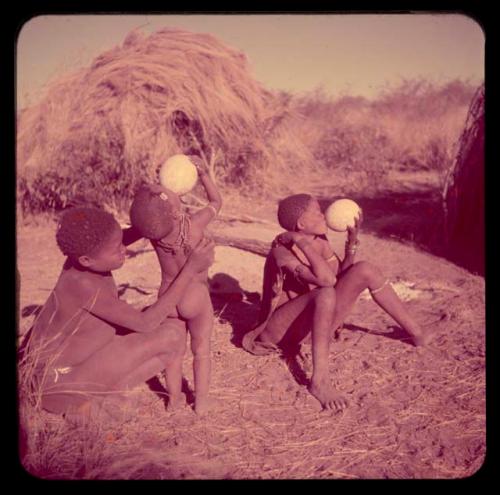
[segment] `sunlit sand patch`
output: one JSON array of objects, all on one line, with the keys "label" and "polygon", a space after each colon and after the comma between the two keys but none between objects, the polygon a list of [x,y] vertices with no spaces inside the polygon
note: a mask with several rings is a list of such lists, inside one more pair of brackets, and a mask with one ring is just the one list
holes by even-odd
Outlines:
[{"label": "sunlit sand patch", "polygon": [[[426,289],[416,289],[415,284],[407,281],[398,281],[396,282],[391,282],[391,286],[400,298],[401,300],[406,301],[423,298],[427,298],[431,297],[432,290]],[[369,290],[365,289],[362,293],[360,297],[362,299],[370,299],[371,297]]]}]

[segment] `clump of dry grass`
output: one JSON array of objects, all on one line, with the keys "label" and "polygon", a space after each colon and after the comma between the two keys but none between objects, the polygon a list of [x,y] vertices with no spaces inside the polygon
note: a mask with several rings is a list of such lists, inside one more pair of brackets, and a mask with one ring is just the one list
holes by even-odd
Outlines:
[{"label": "clump of dry grass", "polygon": [[333,99],[320,90],[296,99],[296,106],[307,118],[306,130],[302,134],[304,140],[313,151],[317,162],[333,172],[340,182],[349,180],[349,174],[354,178],[349,185],[352,191],[375,194],[381,189],[392,187],[387,182],[387,173],[392,170],[407,171],[433,171],[438,173],[442,181],[456,153],[456,146],[466,118],[468,106],[475,89],[472,85],[457,80],[441,85],[431,83],[425,80],[408,80],[395,87],[389,87],[374,100],[348,96]]},{"label": "clump of dry grass", "polygon": [[[460,361],[448,355],[444,345],[419,353],[402,343],[357,332],[349,340],[337,342],[332,349],[330,368],[336,387],[348,396],[350,405],[343,413],[320,412],[317,403],[293,377],[287,363],[276,355],[257,360],[226,344],[224,352],[214,355],[214,379],[212,393],[219,401],[212,415],[199,420],[189,408],[175,415],[167,415],[161,402],[141,389],[142,400],[131,406],[131,420],[111,426],[98,420],[83,427],[73,427],[43,412],[32,423],[38,437],[30,462],[31,472],[47,478],[72,479],[254,479],[458,478],[469,476],[479,468],[484,458],[485,421],[484,410],[484,359],[478,355],[466,357],[459,348]],[[227,341],[232,328],[226,323],[217,322],[217,348]],[[304,373],[310,378],[310,351],[305,347]],[[378,341],[388,352],[369,354]],[[192,381],[191,363],[188,358],[186,377]],[[459,334],[465,334],[469,331],[460,327]]]},{"label": "clump of dry grass", "polygon": [[198,152],[209,160],[217,154],[222,184],[251,187],[256,184],[263,188],[262,173],[283,168],[293,168],[305,163],[311,156],[291,127],[287,128],[288,98],[267,90],[252,78],[244,54],[224,45],[213,36],[166,28],[146,37],[136,31],[129,34],[123,44],[98,56],[90,66],[60,77],[50,85],[40,103],[22,111],[18,117],[17,151],[20,201],[24,212],[36,212],[62,208],[72,197],[81,195],[121,209],[142,179],[152,179],[158,167],[170,154]]}]

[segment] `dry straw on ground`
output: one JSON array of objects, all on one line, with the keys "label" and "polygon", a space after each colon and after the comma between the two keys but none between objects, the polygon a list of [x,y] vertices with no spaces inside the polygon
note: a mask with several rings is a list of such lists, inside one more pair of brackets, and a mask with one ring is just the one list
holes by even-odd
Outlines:
[{"label": "dry straw on ground", "polygon": [[[176,416],[166,412],[162,385],[144,385],[131,392],[126,420],[114,422],[96,420],[85,428],[73,426],[29,403],[23,414],[27,424],[27,452],[22,464],[31,472],[41,477],[72,479],[145,479],[258,478],[275,479],[316,478],[453,478],[469,476],[480,467],[485,455],[484,280],[449,263],[396,242],[362,234],[359,258],[377,263],[398,289],[419,297],[408,300],[409,310],[424,322],[432,320],[437,338],[430,349],[420,351],[408,344],[397,330],[391,330],[392,321],[368,298],[361,298],[330,351],[330,371],[336,386],[348,397],[349,407],[343,414],[323,413],[305,387],[311,372],[311,354],[306,345],[303,360],[276,356],[256,357],[244,352],[238,345],[241,334],[253,324],[258,314],[258,303],[249,294],[260,291],[264,257],[218,245],[210,277],[221,273],[234,279],[249,296],[241,301],[214,295],[216,320],[214,330],[212,395],[219,401],[214,411],[205,420],[199,420],[189,406]],[[19,241],[22,279],[21,309],[43,303],[51,284],[56,280],[63,257],[57,251],[54,238],[54,224],[21,229]],[[154,301],[159,281],[158,264],[153,251],[147,245],[134,245],[124,268],[116,273],[116,282],[123,299],[140,309]],[[221,234],[257,237],[266,242],[275,235],[276,227],[236,223],[218,226]],[[185,379],[192,386],[192,357],[188,350],[184,365]],[[21,331],[26,331],[34,317],[23,317]]]}]

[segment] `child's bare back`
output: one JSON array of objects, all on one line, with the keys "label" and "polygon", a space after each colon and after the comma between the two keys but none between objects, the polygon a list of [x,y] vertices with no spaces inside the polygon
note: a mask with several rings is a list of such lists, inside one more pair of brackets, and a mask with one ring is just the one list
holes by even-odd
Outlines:
[{"label": "child's bare back", "polygon": [[[52,356],[51,366],[54,369],[71,367],[85,360],[95,352],[109,343],[115,337],[115,328],[107,322],[95,316],[87,310],[91,307],[94,296],[107,294],[111,297],[118,298],[116,285],[111,274],[105,277],[97,277],[89,272],[76,272],[67,262],[62,271],[54,289],[43,308],[34,326],[33,334],[41,345],[41,351],[42,355]],[[44,328],[43,334],[37,332],[37,328]]]},{"label": "child's bare back", "polygon": [[[145,190],[138,191],[131,209],[131,221],[151,242],[157,254],[161,269],[161,284],[159,290],[159,297],[167,290],[176,278],[190,253],[205,239],[205,229],[209,222],[213,220],[221,207],[222,199],[207,171],[201,167],[199,162],[194,162],[197,166],[200,178],[207,193],[209,204],[192,215],[184,212],[178,195],[172,191],[159,185],[147,186]],[[202,415],[208,407],[208,393],[210,374],[210,344],[213,321],[213,309],[208,288],[208,270],[198,274],[191,283],[174,311],[167,316],[185,321],[185,326],[191,337],[191,347],[194,357],[193,361],[195,385],[195,411]],[[181,392],[183,352],[174,363],[166,370],[166,385],[169,396],[169,406],[174,409],[184,402]]]},{"label": "child's bare back", "polygon": [[[205,237],[204,229],[194,220],[187,214],[183,214],[182,222],[184,223],[185,235],[186,237],[176,243],[169,241],[168,237],[157,241],[151,241],[158,257],[161,269],[161,283],[159,291],[160,296],[175,278],[184,265],[189,254]],[[208,270],[197,275],[197,282],[206,283],[208,278]]]}]

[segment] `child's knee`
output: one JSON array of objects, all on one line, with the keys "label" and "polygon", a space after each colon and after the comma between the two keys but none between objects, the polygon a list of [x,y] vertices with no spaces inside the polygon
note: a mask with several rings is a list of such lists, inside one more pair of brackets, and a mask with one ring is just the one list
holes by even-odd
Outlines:
[{"label": "child's knee", "polygon": [[323,287],[315,289],[315,293],[314,298],[315,306],[324,310],[333,312],[335,307],[336,299],[336,293],[334,287]]},{"label": "child's knee", "polygon": [[370,284],[378,281],[382,275],[378,267],[370,262],[366,261],[361,261],[354,264],[353,267],[356,271],[357,276],[364,281],[366,285],[370,285]]},{"label": "child's knee", "polygon": [[204,334],[199,336],[191,337],[191,349],[194,357],[204,357],[210,355],[211,347],[211,336],[209,332],[207,332]]}]

